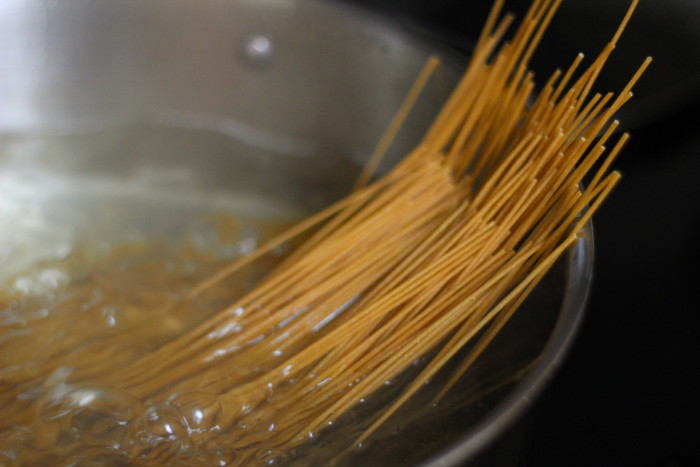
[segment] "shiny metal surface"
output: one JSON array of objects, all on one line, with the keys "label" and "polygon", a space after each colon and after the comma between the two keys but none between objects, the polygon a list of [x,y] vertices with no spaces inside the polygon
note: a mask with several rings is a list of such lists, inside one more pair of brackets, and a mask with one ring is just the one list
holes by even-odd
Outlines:
[{"label": "shiny metal surface", "polygon": [[[247,1],[201,0],[63,0],[15,0],[0,3],[0,280],[40,259],[42,254],[59,254],[61,245],[89,236],[126,235],[135,222],[166,236],[198,224],[183,222],[204,206],[226,208],[244,193],[282,196],[291,189],[289,202],[308,212],[346,192],[363,160],[378,139],[430,50],[419,40],[365,14],[330,2],[268,0]],[[492,368],[505,369],[525,358],[540,356],[524,377],[516,379],[503,391],[465,412],[459,392],[449,399],[456,409],[383,439],[363,455],[375,465],[400,459],[412,463],[430,459],[430,465],[453,465],[472,458],[506,431],[523,412],[559,364],[581,319],[591,275],[592,239],[586,235],[546,285],[501,337],[508,344],[486,354],[474,377]],[[391,152],[395,160],[416,142],[449,90],[450,71],[443,72],[430,87]],[[428,443],[425,434],[447,432]]]},{"label": "shiny metal surface", "polygon": [[[255,1],[196,1],[192,0],[118,1],[71,0],[60,2],[31,0],[5,2],[0,6],[1,128],[6,131],[39,131],[66,132],[84,131],[126,121],[177,118],[183,114],[196,114],[200,126],[214,126],[207,117],[225,118],[221,130],[275,152],[305,155],[317,152],[319,127],[330,144],[364,149],[373,143],[421,63],[426,53],[376,21],[361,20],[353,11],[322,2],[265,0]],[[256,66],[262,59],[271,61],[267,67]]]}]

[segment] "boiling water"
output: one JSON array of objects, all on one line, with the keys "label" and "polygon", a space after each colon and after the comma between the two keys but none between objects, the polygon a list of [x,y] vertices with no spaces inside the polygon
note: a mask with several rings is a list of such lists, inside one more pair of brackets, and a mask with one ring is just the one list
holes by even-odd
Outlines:
[{"label": "boiling water", "polygon": [[[276,165],[268,158],[217,135],[181,129],[136,126],[83,135],[54,136],[2,135],[2,172],[0,180],[0,284],[0,397],[3,417],[0,428],[0,464],[71,462],[90,459],[105,462],[127,461],[137,451],[165,443],[182,454],[189,452],[209,465],[225,462],[227,454],[220,448],[190,447],[193,433],[210,430],[199,417],[198,404],[209,404],[216,396],[193,392],[156,406],[136,400],[127,393],[90,377],[115,371],[206,319],[255,282],[284,252],[281,248],[231,283],[195,302],[182,299],[193,285],[237,257],[251,252],[263,241],[318,205],[328,203],[328,195],[312,184],[300,187],[275,185],[268,188],[293,161],[282,160]],[[194,417],[185,432],[178,408],[184,398],[192,402]],[[79,372],[81,384],[72,383]]]},{"label": "boiling water", "polygon": [[201,446],[194,441],[215,429],[217,395],[195,390],[180,392],[157,404],[137,400],[126,391],[101,381],[99,375],[109,374],[190,329],[219,310],[242,289],[248,288],[270,264],[260,265],[204,299],[189,301],[182,298],[194,284],[223,264],[226,256],[240,254],[277,229],[278,225],[236,219],[240,225],[234,238],[228,229],[231,218],[222,218],[217,237],[208,238],[205,244],[197,237],[175,242],[142,239],[138,242],[85,251],[78,246],[63,259],[49,260],[9,280],[2,310],[0,356],[3,414],[0,431],[2,455],[19,463],[45,463],[60,458],[68,462],[86,459],[102,463],[138,459],[138,452],[165,445],[188,464],[201,459],[208,465],[224,465],[234,459],[223,447]]},{"label": "boiling water", "polygon": [[[358,401],[358,406],[329,429],[311,435],[304,445],[286,453],[260,442],[253,457],[243,457],[226,441],[253,435],[263,440],[266,431],[275,429],[274,418],[259,426],[238,425],[225,437],[219,436],[221,403],[217,395],[194,387],[180,388],[156,400],[137,400],[131,393],[108,381],[110,375],[208,319],[250,288],[288,252],[285,246],[196,300],[187,297],[193,286],[232,260],[253,251],[263,240],[347,191],[357,167],[339,158],[331,163],[320,155],[297,158],[263,153],[219,135],[164,127],[136,126],[76,136],[33,137],[25,135],[3,135],[0,195],[0,398],[0,465],[50,464],[81,465],[157,464],[159,458],[185,465],[226,465],[252,461],[262,464],[316,464],[327,462],[361,432],[371,419],[421,367],[423,359],[369,401]],[[418,397],[375,436],[385,447],[411,436],[418,420],[438,426],[441,439],[420,441],[425,447],[420,457],[462,433],[466,422],[476,420],[504,394],[531,356],[524,354],[521,359],[476,370],[441,406],[430,406],[430,394]],[[353,454],[369,464],[387,461],[366,445]]]}]

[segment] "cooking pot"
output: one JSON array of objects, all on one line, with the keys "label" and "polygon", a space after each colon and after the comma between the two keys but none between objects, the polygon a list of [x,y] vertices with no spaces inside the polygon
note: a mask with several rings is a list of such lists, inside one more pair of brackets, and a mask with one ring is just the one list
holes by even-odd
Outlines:
[{"label": "cooking pot", "polygon": [[[429,53],[445,56],[444,64],[427,87],[391,149],[384,170],[416,144],[448,94],[463,62],[432,42],[373,15],[339,3],[307,0],[101,0],[13,0],[0,3],[0,279],[5,287],[15,274],[47,259],[61,257],[77,243],[87,241],[118,242],[139,232],[172,237],[204,228],[207,212],[272,209],[270,215],[281,216],[311,212],[348,192],[365,159],[382,134]],[[558,264],[458,386],[437,406],[414,400],[407,416],[389,422],[365,448],[352,454],[347,464],[396,465],[400,464],[455,465],[475,460],[517,422],[560,364],[581,320],[591,278],[592,242],[590,225],[565,259]],[[301,463],[324,461],[311,446],[296,460]],[[257,201],[261,198],[283,200],[273,208]]]}]

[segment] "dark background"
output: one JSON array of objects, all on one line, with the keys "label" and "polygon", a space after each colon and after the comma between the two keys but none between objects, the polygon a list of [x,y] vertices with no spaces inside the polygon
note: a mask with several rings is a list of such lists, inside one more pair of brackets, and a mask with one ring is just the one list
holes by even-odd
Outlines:
[{"label": "dark background", "polygon": [[[619,116],[625,130],[632,132],[632,140],[616,164],[624,180],[594,221],[596,255],[594,283],[585,321],[566,361],[518,430],[523,443],[515,446],[497,443],[493,449],[517,449],[516,466],[626,465],[641,466],[674,466],[695,465],[700,456],[699,442],[700,404],[699,362],[700,324],[698,313],[700,247],[700,130],[700,0],[643,0],[600,83],[601,91],[618,91],[647,54],[654,56],[654,63],[635,91],[635,99]],[[542,81],[558,66],[567,66],[579,50],[592,58],[610,38],[627,7],[629,1],[598,0],[566,0],[531,65]],[[378,11],[417,33],[466,51],[485,18],[492,0],[350,0],[355,4]],[[529,0],[508,0],[505,7],[522,17]]]}]

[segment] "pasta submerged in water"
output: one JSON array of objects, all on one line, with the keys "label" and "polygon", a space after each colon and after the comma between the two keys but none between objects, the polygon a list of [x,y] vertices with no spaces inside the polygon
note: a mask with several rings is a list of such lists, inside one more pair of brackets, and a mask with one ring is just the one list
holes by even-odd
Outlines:
[{"label": "pasta submerged in water", "polygon": [[[560,256],[577,241],[579,232],[621,178],[610,167],[629,135],[612,140],[618,125],[612,116],[631,96],[631,89],[651,61],[647,59],[619,94],[593,94],[592,88],[637,3],[633,3],[615,35],[589,67],[579,71],[583,57],[579,55],[565,73],[556,72],[537,94],[528,62],[561,1],[536,0],[510,41],[503,41],[513,17],[499,18],[503,2],[497,0],[462,78],[420,144],[386,175],[369,184],[378,158],[438,62],[429,59],[397,118],[349,196],[284,232],[194,287],[185,300],[194,303],[230,275],[244,272],[276,248],[296,238],[304,238],[292,253],[234,302],[200,324],[173,337],[143,356],[117,355],[124,364],[106,373],[100,363],[122,349],[116,339],[70,352],[67,346],[28,370],[5,372],[0,383],[0,402],[3,411],[0,432],[21,437],[27,448],[16,462],[37,462],[46,453],[66,459],[91,460],[108,451],[126,462],[171,463],[184,453],[221,464],[245,464],[260,460],[259,452],[284,453],[308,441],[425,355],[431,355],[423,370],[367,424],[359,438],[347,440],[347,450],[364,442],[467,344],[470,348],[437,397],[442,397],[465,373]],[[71,407],[84,407],[100,396],[92,382],[111,391],[105,406],[123,410],[118,423],[105,423],[95,413],[76,430],[65,418]],[[52,410],[58,422],[28,435],[22,430],[38,411]],[[28,383],[50,387],[49,397],[17,399]],[[126,339],[147,338],[142,328]],[[176,304],[168,304],[161,317]]]}]

